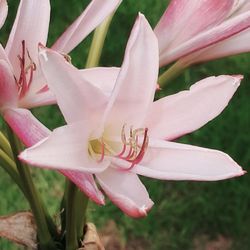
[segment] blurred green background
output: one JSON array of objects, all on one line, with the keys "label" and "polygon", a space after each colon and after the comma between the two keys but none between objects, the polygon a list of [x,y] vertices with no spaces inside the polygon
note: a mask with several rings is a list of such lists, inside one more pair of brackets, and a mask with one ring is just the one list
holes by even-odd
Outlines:
[{"label": "blurred green background", "polygon": [[[104,228],[110,219],[114,220],[121,236],[122,242],[126,245],[126,249],[150,249],[154,250],[165,249],[175,250],[190,249],[237,249],[246,250],[250,249],[250,178],[248,174],[239,178],[217,182],[206,183],[198,182],[187,182],[161,181],[143,178],[145,184],[155,205],[146,218],[140,219],[132,219],[124,215],[121,211],[108,201],[106,207],[99,207],[92,203],[90,204],[88,218],[97,225],[99,229]],[[181,76],[161,92],[162,96],[187,88],[196,81],[211,75],[228,74],[243,74],[245,78],[230,104],[220,116],[199,130],[178,140],[178,141],[220,150],[226,152],[248,171],[250,150],[249,139],[249,130],[250,124],[249,113],[250,107],[249,103],[250,83],[250,54],[244,54],[199,65],[186,70]],[[100,65],[107,66],[117,66],[121,64],[126,43],[132,26],[138,12],[144,13],[153,27],[167,6],[167,1],[136,0],[124,0],[113,20],[105,45]],[[85,0],[57,1],[51,0],[52,11],[48,45],[52,44],[58,36],[81,12],[89,2]],[[64,178],[56,172],[46,170],[32,169],[38,187],[55,219],[59,219],[59,202],[64,188]],[[29,208],[23,196],[9,178],[7,174],[0,169],[0,215],[4,215]],[[34,111],[37,117],[51,129],[64,123],[57,107],[38,108]],[[92,36],[91,34],[71,55],[73,63],[80,68],[84,67]],[[4,46],[15,17],[18,1],[10,0],[8,18],[1,32],[0,40]],[[21,249],[4,240],[0,239],[0,250]],[[207,243],[212,244],[219,244],[217,248],[205,248]]]}]

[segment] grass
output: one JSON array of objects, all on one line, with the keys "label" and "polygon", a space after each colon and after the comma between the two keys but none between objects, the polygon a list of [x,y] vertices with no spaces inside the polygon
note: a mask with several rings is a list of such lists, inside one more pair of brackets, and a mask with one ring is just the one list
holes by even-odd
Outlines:
[{"label": "grass", "polygon": [[[168,249],[172,250],[193,249],[193,239],[200,235],[205,234],[212,238],[220,234],[228,237],[233,240],[232,249],[239,249],[246,250],[250,248],[249,226],[250,222],[249,210],[250,204],[250,178],[248,174],[240,178],[212,183],[160,181],[142,178],[155,205],[147,217],[139,220],[128,218],[110,202],[104,207],[99,207],[91,203],[89,211],[89,219],[101,227],[111,218],[117,223],[118,227],[126,241],[141,240],[144,244],[144,250]],[[188,87],[194,82],[210,75],[229,74],[243,74],[245,78],[241,86],[228,106],[222,114],[204,127],[197,131],[180,139],[181,142],[222,150],[230,155],[242,166],[247,170],[250,158],[249,135],[250,121],[249,117],[250,69],[250,54],[245,54],[211,62],[188,69],[173,83],[162,91],[160,95],[166,95]],[[153,1],[147,0],[141,1],[125,0],[119,9],[113,21],[102,56],[101,65],[110,66],[119,66],[122,60],[127,39],[134,21],[139,10],[146,15],[153,27],[166,6],[166,1]],[[33,174],[39,190],[42,194],[52,214],[58,216],[59,203],[63,190],[64,181],[62,176],[53,171],[33,169]],[[71,0],[71,4],[63,4],[58,1],[51,1],[52,9],[51,25],[48,44],[50,45],[65,28],[81,11],[88,1]],[[0,187],[0,215],[4,215],[29,208],[23,196],[12,183],[7,175],[0,169],[1,182]],[[56,106],[55,107],[40,108],[35,111],[36,115],[51,129],[64,123]],[[91,35],[72,53],[73,63],[79,67],[85,65],[88,50],[91,40]],[[9,1],[9,16],[6,24],[1,31],[1,42],[5,44],[18,4],[14,1]],[[19,249],[1,238],[0,238],[0,249]]]}]

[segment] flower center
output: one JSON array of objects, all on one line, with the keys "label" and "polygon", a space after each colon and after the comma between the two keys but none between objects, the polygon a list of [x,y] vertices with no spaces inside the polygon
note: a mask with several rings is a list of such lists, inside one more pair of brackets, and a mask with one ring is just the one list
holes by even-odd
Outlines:
[{"label": "flower center", "polygon": [[[20,64],[20,75],[17,81],[17,78],[16,81],[18,88],[19,97],[22,98],[26,93],[30,87],[33,78],[33,74],[36,69],[36,65],[32,60],[30,56],[29,52],[26,48],[25,43],[24,39],[22,42],[22,50],[21,55],[18,55],[18,57]],[[29,61],[27,65],[29,66],[26,66],[26,54]]]},{"label": "flower center", "polygon": [[99,139],[91,140],[89,143],[89,154],[96,159],[96,154],[102,155],[97,161],[101,163],[106,155],[116,157],[124,160],[131,163],[130,167],[125,170],[129,170],[135,166],[133,165],[140,163],[144,156],[147,149],[149,140],[148,133],[148,128],[141,128],[133,129],[133,127],[130,127],[129,136],[126,135],[125,129],[126,125],[122,127],[121,135],[122,149],[118,154],[117,150],[118,143],[120,147],[120,142],[116,142],[110,141],[102,137]]}]

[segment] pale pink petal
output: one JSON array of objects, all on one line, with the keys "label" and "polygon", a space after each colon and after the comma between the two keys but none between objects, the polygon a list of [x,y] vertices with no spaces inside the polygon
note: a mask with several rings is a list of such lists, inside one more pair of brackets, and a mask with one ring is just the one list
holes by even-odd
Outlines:
[{"label": "pale pink petal", "polygon": [[241,53],[250,52],[250,28],[247,29],[231,37],[204,49],[191,54],[185,57],[180,59],[179,62],[182,64],[193,64],[197,63],[216,59],[233,55],[236,55]]},{"label": "pale pink petal", "polygon": [[198,129],[220,114],[228,104],[229,101],[239,86],[242,76],[229,76],[224,75],[216,77],[209,77],[202,80],[191,86],[190,90],[186,90],[173,95],[171,95],[154,102],[148,115],[148,118],[146,122],[146,127],[148,127],[150,136],[156,138],[171,140]]},{"label": "pale pink petal", "polygon": [[98,204],[100,205],[104,205],[105,204],[104,197],[102,193],[98,188],[96,185],[95,181],[92,174],[85,173],[77,171],[69,171],[63,170],[65,171],[59,171],[68,178],[82,191],[92,200]]},{"label": "pale pink petal", "polygon": [[2,44],[0,44],[0,60],[3,60],[7,62],[8,63],[11,70],[13,72],[12,66],[6,53],[6,52],[2,46]]},{"label": "pale pink petal", "polygon": [[6,19],[8,11],[8,7],[7,2],[6,0],[0,0],[0,28],[2,27]]},{"label": "pale pink petal", "polygon": [[221,24],[217,26],[206,31],[202,32],[182,43],[178,46],[174,46],[172,49],[167,49],[164,53],[160,53],[160,65],[162,66],[189,54],[197,51],[224,40],[240,32],[241,32],[250,27],[250,11],[246,12],[231,18],[225,21]]},{"label": "pale pink petal", "polygon": [[26,108],[30,109],[31,108],[39,107],[54,104],[58,103],[57,102],[55,95],[49,90],[47,90],[47,91],[39,93],[33,94],[29,93],[19,100],[19,107]]},{"label": "pale pink petal", "polygon": [[108,96],[110,96],[112,92],[115,85],[116,80],[120,70],[120,68],[116,67],[100,67],[96,68],[92,68],[81,70],[82,76],[85,79],[93,85],[100,89],[104,93]]},{"label": "pale pink petal", "polygon": [[[89,120],[90,123],[92,119],[96,121],[96,116],[98,116],[98,112],[102,111],[107,102],[107,98],[101,91],[86,80],[82,77],[82,73],[76,68],[65,60],[63,56],[56,52],[45,48],[40,47],[40,59],[41,67],[50,89],[55,95],[59,106],[67,122],[70,123],[82,120]],[[99,124],[93,124],[97,126]]]},{"label": "pale pink petal", "polygon": [[[29,110],[23,109],[7,109],[4,113],[4,118],[11,128],[24,144],[28,147],[32,146],[37,143],[41,140],[47,137],[51,134],[51,131],[48,129],[35,118]],[[78,171],[73,171],[61,170],[60,172],[68,178],[79,187],[80,191],[81,190],[94,201],[99,204],[104,204],[104,198],[102,194],[96,185],[92,175],[87,173],[85,173]]]},{"label": "pale pink petal", "polygon": [[159,47],[161,59],[163,62],[163,58],[167,60],[167,56],[163,56],[169,52],[182,44],[182,43],[187,41],[194,36],[222,22],[228,15],[234,4],[234,0],[223,1],[211,0],[172,0],[155,28],[155,33],[158,38],[159,42]]},{"label": "pale pink petal", "polygon": [[91,2],[85,10],[67,29],[59,38],[52,47],[52,49],[56,50],[61,52],[68,53],[73,49],[93,30],[110,14],[118,7],[122,0],[92,0]]},{"label": "pale pink petal", "polygon": [[232,11],[231,16],[235,16],[250,10],[250,4],[249,0],[236,0],[234,5],[231,11]]},{"label": "pale pink petal", "polygon": [[37,67],[33,74],[32,82],[31,83],[28,90],[23,97],[19,99],[19,107],[26,108],[31,109],[29,108],[39,107],[43,106],[57,103],[55,96],[49,89],[41,70],[41,67]]},{"label": "pale pink petal", "polygon": [[[16,18],[12,29],[6,47],[6,51],[12,64],[15,71],[15,75],[19,78],[20,66],[19,68],[20,63],[17,56],[21,54],[21,44],[24,39],[27,49],[33,61],[37,64],[38,62],[38,58],[37,47],[39,42],[46,44],[48,32],[49,23],[50,15],[50,5],[49,0],[21,0],[19,6]],[[26,58],[27,63],[29,63],[28,55]]]},{"label": "pale pink petal", "polygon": [[98,162],[99,158],[95,159],[91,157],[88,151],[89,143],[90,132],[86,122],[82,122],[80,123],[76,123],[55,129],[49,136],[35,145],[29,148],[22,152],[19,156],[23,161],[27,162],[32,165],[41,167],[62,170],[74,170],[83,172],[92,173],[100,172],[107,168],[110,163],[107,161]]},{"label": "pale pink petal", "polygon": [[152,199],[150,199],[146,189],[136,174],[129,172],[117,169],[111,167],[103,172],[95,175],[99,183],[112,202],[116,205],[125,213],[130,216],[135,217],[139,217],[146,216],[148,211],[153,205]]},{"label": "pale pink petal", "polygon": [[8,63],[4,60],[0,59],[0,110],[4,108],[16,106],[17,105],[18,97],[18,92],[14,76]]},{"label": "pale pink petal", "polygon": [[107,117],[105,118],[110,129],[114,131],[116,129],[121,130],[121,128],[125,123],[129,126],[140,127],[144,120],[148,109],[152,103],[156,87],[158,72],[158,47],[157,40],[150,26],[145,18],[142,14],[139,14],[131,33],[125,53],[125,57],[113,92],[109,102],[109,105],[106,110]]},{"label": "pale pink petal", "polygon": [[30,111],[26,109],[17,108],[14,108],[10,109],[6,109],[3,114],[3,116],[5,120],[9,125],[15,133],[26,146],[31,146],[43,139],[47,137],[51,132],[51,131],[42,124],[34,117]]},{"label": "pale pink petal", "polygon": [[[215,150],[177,143],[160,140],[155,140],[150,137],[149,146],[142,161],[131,170],[138,174],[158,179],[171,180],[185,180],[208,181],[213,181],[225,179],[239,176],[245,173],[240,166],[225,153]],[[111,161],[124,168],[129,167],[124,165],[125,161],[117,159]]]}]

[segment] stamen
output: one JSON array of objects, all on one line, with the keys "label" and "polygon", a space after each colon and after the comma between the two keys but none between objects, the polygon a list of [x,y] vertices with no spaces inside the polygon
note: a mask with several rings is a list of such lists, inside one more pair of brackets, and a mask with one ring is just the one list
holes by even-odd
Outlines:
[{"label": "stamen", "polygon": [[[133,130],[132,125],[130,128],[130,133],[129,142],[127,142],[125,134],[125,124],[122,129],[121,135],[121,139],[123,143],[123,147],[122,151],[115,157],[131,162],[131,166],[125,170],[129,170],[134,167],[134,165],[139,163],[143,158],[145,153],[148,146],[148,130],[146,127],[145,129],[141,128]],[[138,140],[139,142],[139,135],[143,133],[143,140],[142,145],[139,145]],[[129,150],[126,156],[123,155],[126,151],[126,146],[129,145]],[[139,154],[138,152],[139,149]]]},{"label": "stamen", "polygon": [[101,145],[101,157],[97,162],[99,163],[103,161],[105,154],[105,144],[103,140],[103,137],[100,141]]},{"label": "stamen", "polygon": [[[19,78],[17,82],[19,94],[19,98],[22,98],[26,93],[30,87],[31,84],[33,79],[33,74],[36,69],[36,65],[35,64],[32,60],[28,51],[28,50],[25,49],[25,42],[23,39],[22,44],[22,48],[21,57],[19,54],[18,57],[20,64],[20,74]],[[25,69],[25,63],[26,65],[25,58],[25,50],[26,52],[30,62],[30,63]],[[26,76],[29,72],[29,78],[27,81],[27,76]]]}]

